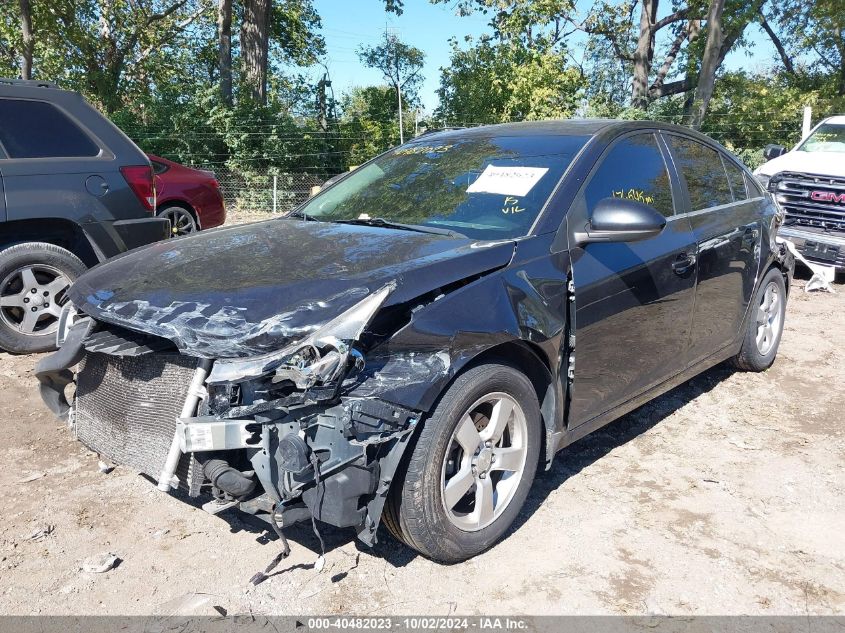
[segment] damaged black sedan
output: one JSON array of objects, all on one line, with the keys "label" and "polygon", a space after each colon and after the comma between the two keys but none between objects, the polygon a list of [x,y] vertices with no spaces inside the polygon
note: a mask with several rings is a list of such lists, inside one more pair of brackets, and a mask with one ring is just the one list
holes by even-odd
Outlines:
[{"label": "damaged black sedan", "polygon": [[505,125],[430,134],[392,150],[339,179],[285,218],[216,230],[139,249],[92,269],[73,285],[59,325],[59,350],[38,365],[43,398],[55,413],[68,420],[79,440],[103,457],[153,477],[164,492],[180,486],[214,512],[231,507],[264,518],[280,533],[295,521],[308,520],[354,529],[370,545],[382,521],[397,538],[435,561],[460,561],[487,549],[508,530],[524,503],[539,465],[548,468],[556,451],[700,372],[729,358],[740,368],[760,371],[771,365],[778,349],[793,261],[776,240],[779,209],[742,164],[712,140],[684,128],[646,122],[572,121]]}]

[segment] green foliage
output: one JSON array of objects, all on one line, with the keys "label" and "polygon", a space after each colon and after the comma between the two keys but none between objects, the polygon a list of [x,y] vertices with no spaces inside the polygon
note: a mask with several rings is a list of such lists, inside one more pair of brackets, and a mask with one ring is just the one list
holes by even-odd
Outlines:
[{"label": "green foliage", "polygon": [[[341,142],[339,146],[346,154],[347,165],[358,165],[378,154],[399,143],[398,122],[398,104],[394,90],[387,86],[354,87],[341,101],[342,116],[339,125],[341,133]],[[410,137],[413,133],[413,120],[405,121],[405,132]]]},{"label": "green foliage", "polygon": [[563,53],[498,42],[485,38],[464,50],[453,40],[450,66],[441,70],[440,87],[437,92],[441,102],[434,117],[449,124],[495,123],[506,121],[569,117],[575,113],[586,82],[576,69],[568,67]]},{"label": "green foliage", "polygon": [[419,49],[404,43],[394,35],[385,33],[383,42],[376,46],[364,46],[359,48],[358,53],[359,58],[364,65],[381,71],[385,80],[393,87],[401,89],[404,103],[411,105],[418,104],[418,91],[423,79],[421,73],[425,58],[425,53]]},{"label": "green foliage", "polygon": [[[325,130],[318,125],[314,80],[300,73],[319,62],[326,48],[313,0],[273,0],[269,26],[270,39],[267,104],[255,106],[242,84],[239,39],[244,0],[233,0],[234,105],[228,107],[220,101],[217,37],[217,0],[31,0],[34,32],[33,76],[83,92],[147,151],[183,162],[245,173],[248,183],[263,187],[272,173],[304,171],[332,174],[365,161],[399,142],[396,86],[402,86],[405,138],[412,138],[420,83],[424,52],[388,35],[380,45],[359,49],[362,62],[382,71],[387,85],[357,87],[338,97],[336,116],[329,107]],[[632,68],[642,2],[631,0],[430,0],[465,13],[489,17],[489,36],[451,41],[451,62],[442,70],[433,127],[576,116],[654,119],[681,123],[685,94],[655,99],[646,109],[630,108]],[[721,73],[702,129],[752,164],[761,160],[760,149],[769,142],[791,145],[798,140],[803,106],[813,105],[816,119],[845,109],[845,15],[841,0],[766,0],[763,11],[785,47],[789,70]],[[18,1],[0,2],[0,76],[18,76],[23,48]],[[696,78],[706,38],[706,23],[701,36],[680,48],[666,82]],[[687,19],[704,16],[710,0],[661,0],[660,18],[668,11],[687,9]],[[751,18],[749,1],[726,0],[725,29],[736,30]],[[655,45],[657,65],[686,22],[682,20],[662,29]],[[402,0],[382,0],[387,11],[402,15]],[[572,34],[577,31],[582,50],[572,50]],[[736,47],[753,45],[740,37]]]}]

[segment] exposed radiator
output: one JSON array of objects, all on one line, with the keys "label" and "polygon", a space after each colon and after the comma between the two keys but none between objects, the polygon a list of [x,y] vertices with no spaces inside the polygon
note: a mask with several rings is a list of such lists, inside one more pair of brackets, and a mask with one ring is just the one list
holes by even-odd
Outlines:
[{"label": "exposed radiator", "polygon": [[[162,470],[197,361],[193,358],[173,353],[153,353],[132,357],[122,357],[90,352],[83,359],[78,373],[75,412],[75,428],[78,439],[89,448],[112,461],[157,479]],[[203,480],[201,465],[190,455],[182,455],[177,472],[181,486],[196,497]]]}]

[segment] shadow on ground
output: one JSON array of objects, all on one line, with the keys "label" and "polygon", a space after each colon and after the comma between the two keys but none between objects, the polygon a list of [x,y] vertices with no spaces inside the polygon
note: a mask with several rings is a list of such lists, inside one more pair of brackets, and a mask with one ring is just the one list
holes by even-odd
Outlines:
[{"label": "shadow on ground", "polygon": [[[616,448],[625,444],[658,424],[674,412],[703,394],[707,393],[735,371],[724,363],[708,370],[560,451],[548,472],[539,472],[523,509],[504,538],[508,538],[525,523],[544,502],[549,495],[571,478]],[[394,567],[404,567],[420,554],[392,538],[384,526],[379,529],[379,543],[371,550],[355,539],[358,550],[381,556]],[[221,513],[220,517],[229,523],[233,532],[245,531],[255,533],[257,543],[278,545],[278,538],[267,523],[250,515],[232,510]],[[287,540],[313,551],[315,558],[321,553],[319,541],[310,522],[303,522],[284,529]],[[335,528],[318,522],[317,527],[324,542],[327,553],[345,545],[355,538],[352,530]],[[358,566],[358,554],[352,567],[333,576],[332,581],[337,582],[346,577],[351,570]],[[299,564],[285,567],[283,562],[273,575],[294,569],[314,566]],[[200,505],[185,495],[185,500],[193,505]]]}]

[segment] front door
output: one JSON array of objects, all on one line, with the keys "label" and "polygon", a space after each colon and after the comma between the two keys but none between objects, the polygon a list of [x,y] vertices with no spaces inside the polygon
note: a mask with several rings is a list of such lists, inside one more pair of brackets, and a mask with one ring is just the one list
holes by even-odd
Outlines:
[{"label": "front door", "polygon": [[570,228],[584,222],[600,199],[611,197],[628,197],[650,205],[668,218],[665,229],[657,237],[626,243],[591,243],[571,249],[576,309],[574,378],[571,388],[569,427],[577,426],[622,404],[684,369],[686,365],[695,287],[696,242],[687,217],[674,217],[675,201],[679,199],[678,183],[667,168],[667,151],[656,134],[640,132],[617,140],[598,162],[570,213]]}]

